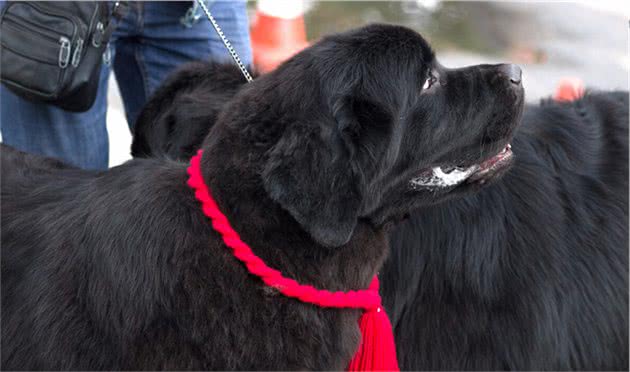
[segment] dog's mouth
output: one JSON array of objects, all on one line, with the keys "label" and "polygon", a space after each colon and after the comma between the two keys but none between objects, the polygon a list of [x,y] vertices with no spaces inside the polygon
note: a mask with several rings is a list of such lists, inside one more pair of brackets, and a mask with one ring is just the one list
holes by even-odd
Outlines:
[{"label": "dog's mouth", "polygon": [[415,189],[427,189],[448,188],[456,186],[466,182],[478,182],[482,184],[510,166],[513,156],[510,144],[507,144],[499,153],[485,160],[480,163],[469,166],[442,166],[434,167],[423,172],[417,177],[411,179],[411,186]]}]

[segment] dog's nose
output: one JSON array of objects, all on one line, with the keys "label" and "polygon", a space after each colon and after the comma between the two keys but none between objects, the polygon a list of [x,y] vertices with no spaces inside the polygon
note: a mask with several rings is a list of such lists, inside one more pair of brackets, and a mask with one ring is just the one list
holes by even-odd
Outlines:
[{"label": "dog's nose", "polygon": [[521,84],[522,76],[522,72],[521,68],[517,65],[513,64],[504,64],[499,67],[500,71],[508,77],[512,83],[516,85],[520,85]]}]

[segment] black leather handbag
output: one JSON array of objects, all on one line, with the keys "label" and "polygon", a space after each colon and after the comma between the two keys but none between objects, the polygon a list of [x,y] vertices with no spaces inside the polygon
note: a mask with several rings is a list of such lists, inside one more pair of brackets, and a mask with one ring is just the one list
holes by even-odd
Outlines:
[{"label": "black leather handbag", "polygon": [[123,8],[117,1],[110,14],[110,5],[106,2],[83,1],[65,2],[16,1],[7,3],[0,14],[0,81],[15,94],[31,101],[52,104],[69,111],[81,112],[89,109],[93,104],[97,94],[103,54],[116,23],[122,16]]}]

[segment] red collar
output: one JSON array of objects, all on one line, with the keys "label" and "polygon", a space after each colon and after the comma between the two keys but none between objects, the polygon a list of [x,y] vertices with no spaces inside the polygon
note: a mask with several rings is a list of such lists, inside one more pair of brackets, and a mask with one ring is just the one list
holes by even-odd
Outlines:
[{"label": "red collar", "polygon": [[234,256],[245,265],[250,274],[255,275],[267,285],[277,290],[284,295],[308,303],[321,307],[342,308],[360,308],[366,310],[359,321],[362,334],[361,345],[350,364],[348,370],[398,370],[393,337],[390,322],[382,308],[380,296],[378,290],[379,284],[376,275],[368,289],[343,292],[318,289],[310,285],[301,284],[294,280],[283,276],[281,272],[268,266],[263,260],[254,254],[249,245],[242,241],[238,234],[231,226],[227,218],[220,210],[203,180],[200,164],[203,150],[199,150],[196,156],[192,157],[188,171],[189,176],[188,184],[195,192],[195,197],[201,202],[203,213],[210,218],[213,227],[222,237],[224,244],[230,248]]}]

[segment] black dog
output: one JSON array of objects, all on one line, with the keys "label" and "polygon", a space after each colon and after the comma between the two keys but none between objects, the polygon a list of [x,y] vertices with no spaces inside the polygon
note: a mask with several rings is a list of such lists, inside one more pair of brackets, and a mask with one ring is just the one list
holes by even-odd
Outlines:
[{"label": "black dog", "polygon": [[628,93],[589,94],[574,103],[548,102],[539,107],[528,107],[512,143],[516,159],[515,164],[500,182],[464,199],[421,208],[391,234],[391,256],[381,272],[384,300],[394,320],[401,368],[439,370],[628,370]]},{"label": "black dog", "polygon": [[[334,291],[365,288],[387,255],[387,226],[410,210],[479,188],[509,168],[511,158],[506,147],[522,112],[523,92],[516,68],[510,65],[476,66],[459,70],[441,69],[425,41],[408,28],[376,25],[323,39],[240,91],[221,114],[203,145],[202,173],[217,202],[241,236],[270,265],[298,281]],[[11,164],[3,164],[2,204],[2,360],[4,369],[344,369],[358,345],[358,310],[322,309],[280,296],[249,275],[225,247],[206,219],[186,182],[185,164],[161,159],[135,160],[103,173],[84,172],[84,177],[67,176],[65,172],[16,172]],[[470,176],[444,189],[434,190],[426,177],[434,169],[458,166]],[[476,96],[475,102],[461,98]]]},{"label": "black dog", "polygon": [[[391,234],[392,253],[381,272],[384,299],[395,326],[401,368],[412,370],[503,370],[628,370],[628,258],[628,92],[592,93],[573,103],[543,102],[542,106],[529,106],[513,143],[517,157],[512,171],[500,182],[475,195],[418,210]],[[236,90],[234,86],[222,92],[223,86],[214,87],[213,82],[229,79],[239,86],[245,83],[239,70],[235,66],[223,68],[220,76],[211,74],[204,83],[193,81],[186,89],[201,97],[211,94],[224,96],[165,119],[170,107],[146,106],[142,119],[158,127],[169,125],[171,140],[184,142],[189,150],[168,155],[187,160],[204,137],[190,135],[190,116],[206,118],[194,121],[195,131],[206,133],[214,123],[219,109],[211,102],[225,102]],[[152,100],[176,101],[181,94],[175,84],[167,84]],[[189,65],[183,70],[190,74],[197,70],[216,72],[215,64]],[[166,141],[151,143],[149,154],[155,156],[166,151]],[[144,141],[146,124],[140,122],[133,142],[137,146]],[[176,74],[170,81],[181,81]]]}]

